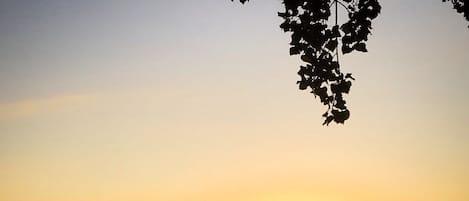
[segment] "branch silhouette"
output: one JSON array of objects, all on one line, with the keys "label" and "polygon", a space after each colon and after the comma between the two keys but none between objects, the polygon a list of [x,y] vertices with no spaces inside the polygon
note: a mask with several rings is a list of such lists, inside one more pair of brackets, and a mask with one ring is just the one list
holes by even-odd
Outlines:
[{"label": "branch silhouette", "polygon": [[[322,125],[328,125],[332,122],[343,124],[350,116],[350,112],[347,107],[344,95],[349,93],[352,84],[353,78],[351,73],[342,73],[339,58],[340,54],[348,54],[355,51],[362,52],[368,52],[366,44],[372,29],[372,21],[380,15],[381,7],[378,0],[282,0],[285,8],[284,12],[278,12],[278,16],[284,20],[280,27],[283,31],[291,33],[290,51],[290,55],[300,55],[301,60],[306,64],[300,66],[298,73],[301,79],[297,82],[300,90],[309,90],[315,97],[319,97],[322,104],[327,106],[327,111],[322,115],[325,119]],[[465,18],[469,21],[469,14],[467,0],[442,0],[443,2],[451,1],[458,13],[464,13]],[[338,23],[338,11],[339,5],[347,11],[346,22],[340,25]],[[333,11],[335,15],[335,25],[329,25]],[[238,0],[243,4],[250,0]],[[334,10],[331,11],[332,6]]]},{"label": "branch silhouette", "polygon": [[441,1],[445,2],[449,1],[453,3],[453,8],[459,13],[463,13],[463,15],[468,22],[469,20],[469,5],[468,0],[443,0]]}]

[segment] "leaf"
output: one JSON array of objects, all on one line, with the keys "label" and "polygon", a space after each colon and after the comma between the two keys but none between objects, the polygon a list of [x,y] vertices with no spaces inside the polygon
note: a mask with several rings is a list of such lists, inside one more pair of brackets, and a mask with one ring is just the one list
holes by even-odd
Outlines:
[{"label": "leaf", "polygon": [[352,83],[349,81],[344,81],[346,82],[342,82],[342,84],[341,84],[343,88],[343,93],[344,93],[348,94],[350,90]]},{"label": "leaf", "polygon": [[304,66],[301,66],[299,72],[298,70],[298,75],[302,76],[303,77],[306,75],[310,76],[311,73],[309,68]]},{"label": "leaf", "polygon": [[345,33],[348,34],[346,33],[351,33],[352,31],[352,27],[351,23],[345,23],[341,26],[341,30]]},{"label": "leaf", "polygon": [[353,78],[351,73],[347,73],[345,76],[345,78],[355,80],[355,78]]},{"label": "leaf", "polygon": [[289,31],[290,29],[290,24],[286,22],[282,22],[284,23],[280,24],[280,28],[285,32]]},{"label": "leaf", "polygon": [[[241,0],[239,1],[243,4],[248,1],[250,0]],[[233,1],[235,0],[230,0]]]},{"label": "leaf", "polygon": [[326,117],[328,116],[328,112],[326,112],[321,116]]},{"label": "leaf", "polygon": [[299,89],[302,90],[308,89],[307,88],[308,86],[308,82],[307,84],[306,80],[300,80],[302,81],[297,81],[297,84],[299,84]]},{"label": "leaf", "polygon": [[322,125],[327,125],[327,126],[334,120],[334,116],[328,116],[325,121],[324,121]]},{"label": "leaf", "polygon": [[353,51],[353,49],[349,47],[349,46],[344,44],[343,46],[342,44],[342,52],[343,54],[347,54]]},{"label": "leaf", "polygon": [[353,46],[353,50],[354,48],[355,50],[363,52],[367,52],[366,45],[365,43],[357,43]]},{"label": "leaf", "polygon": [[296,47],[298,46],[294,46],[290,48],[290,55],[295,55],[300,54],[301,51],[300,48]]},{"label": "leaf", "polygon": [[336,84],[331,84],[331,91],[336,94],[343,93],[348,93],[350,89],[351,85],[351,82],[349,81],[341,81],[340,83]]},{"label": "leaf", "polygon": [[343,98],[336,100],[336,104],[333,106],[339,109],[346,109],[346,105],[345,107],[346,102],[347,101],[343,100]]},{"label": "leaf", "polygon": [[339,67],[340,67],[338,62],[337,61],[333,61],[332,63],[331,61],[331,68],[334,69],[339,69]]},{"label": "leaf", "polygon": [[342,124],[348,119],[350,115],[349,110],[345,109],[347,110],[342,111],[336,110],[332,110],[332,113],[334,117],[334,121],[337,123],[341,123]]},{"label": "leaf", "polygon": [[288,17],[288,13],[284,12],[279,12],[277,13],[279,17],[285,18]]},{"label": "leaf", "polygon": [[339,27],[340,26],[336,25],[332,28],[332,37],[340,37],[341,35],[340,34]]},{"label": "leaf", "polygon": [[301,59],[306,62],[311,63],[313,62],[313,58],[311,56],[307,55],[303,55],[302,54]]},{"label": "leaf", "polygon": [[330,40],[325,46],[326,48],[332,52],[336,49],[338,45],[338,41],[336,40]]}]

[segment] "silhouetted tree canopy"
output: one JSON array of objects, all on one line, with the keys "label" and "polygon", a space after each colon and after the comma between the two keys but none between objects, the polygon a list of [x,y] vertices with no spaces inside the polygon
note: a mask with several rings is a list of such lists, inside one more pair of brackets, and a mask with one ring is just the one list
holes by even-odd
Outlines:
[{"label": "silhouetted tree canopy", "polygon": [[[278,12],[278,16],[283,18],[284,22],[279,27],[286,32],[291,32],[290,55],[300,55],[301,60],[306,64],[301,66],[298,72],[300,79],[297,83],[300,90],[309,90],[314,96],[319,98],[322,103],[328,107],[327,111],[322,115],[325,119],[323,125],[329,125],[332,121],[343,124],[349,117],[350,113],[346,105],[344,95],[349,93],[352,83],[353,78],[351,73],[343,73],[340,68],[339,57],[340,52],[346,54],[356,51],[361,52],[367,52],[366,42],[372,29],[372,20],[378,16],[381,10],[378,0],[282,0],[286,10],[282,12]],[[467,20],[469,20],[468,7],[465,0],[451,0],[455,8],[458,13],[463,13]],[[342,24],[338,24],[338,8],[347,10],[347,20]],[[238,0],[244,4],[250,0]],[[335,21],[331,23],[331,18]],[[443,0],[444,3],[449,0]]]},{"label": "silhouetted tree canopy", "polygon": [[[469,9],[468,0],[441,0],[444,2],[451,1],[453,4],[453,8],[459,13],[463,13],[465,19],[469,21]],[[244,0],[243,2],[245,2]]]}]

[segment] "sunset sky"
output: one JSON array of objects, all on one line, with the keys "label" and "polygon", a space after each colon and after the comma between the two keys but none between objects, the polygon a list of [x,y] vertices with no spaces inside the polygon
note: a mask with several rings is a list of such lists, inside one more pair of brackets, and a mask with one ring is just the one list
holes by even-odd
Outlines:
[{"label": "sunset sky", "polygon": [[244,5],[225,0],[0,0],[0,200],[5,201],[468,201],[469,195],[469,23],[448,4],[437,0],[379,0],[383,8],[381,14],[374,22],[367,53],[354,53],[340,57],[343,71],[352,73],[356,79],[347,98],[352,117],[343,125],[322,126],[322,115],[327,109],[308,92],[298,90],[296,83],[300,58],[289,55],[289,36],[278,27],[282,20],[276,14],[283,9],[280,0],[253,0]]}]

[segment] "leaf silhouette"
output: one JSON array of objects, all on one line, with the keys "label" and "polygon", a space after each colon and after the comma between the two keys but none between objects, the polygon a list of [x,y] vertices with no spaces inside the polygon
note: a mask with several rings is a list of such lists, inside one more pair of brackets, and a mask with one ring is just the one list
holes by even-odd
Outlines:
[{"label": "leaf silhouette", "polygon": [[[349,94],[353,78],[351,73],[342,74],[339,62],[339,49],[344,55],[354,51],[367,52],[366,42],[372,30],[372,20],[379,16],[381,10],[381,6],[377,0],[281,0],[285,8],[284,12],[278,12],[278,16],[285,20],[280,25],[281,29],[286,32],[291,32],[290,55],[300,55],[301,60],[307,64],[300,67],[298,74],[301,80],[297,82],[301,91],[310,88],[312,93],[315,97],[319,96],[321,103],[328,106],[328,111],[322,115],[325,119],[323,125],[329,125],[332,121],[343,124],[349,117],[350,113],[346,106],[343,94]],[[463,13],[465,18],[469,21],[469,5],[468,0],[441,0],[444,2],[451,1],[455,10],[459,13]],[[346,22],[340,25],[337,22],[338,15],[337,10],[339,5],[345,8],[348,13],[348,18]],[[332,14],[331,9],[335,3],[335,25],[329,25],[328,21]],[[250,0],[239,0],[243,4]]]},{"label": "leaf silhouette", "polygon": [[362,42],[360,43],[356,43],[353,47],[355,50],[363,52],[367,52],[366,45],[366,44]]},{"label": "leaf silhouette", "polygon": [[[299,55],[300,59],[307,64],[300,66],[298,73],[300,79],[297,83],[300,90],[305,90],[309,88],[314,97],[319,97],[322,104],[327,105],[328,111],[322,116],[325,118],[324,125],[328,125],[333,121],[337,123],[342,123],[349,118],[349,110],[347,109],[343,94],[348,94],[351,87],[353,78],[350,73],[345,74],[341,72],[341,66],[339,62],[339,49],[344,55],[356,51],[367,52],[365,41],[366,42],[371,31],[371,20],[377,17],[381,9],[377,0],[344,0],[340,1],[332,0],[282,0],[285,10],[277,13],[284,21],[279,25],[283,31],[291,33],[291,37],[289,55]],[[332,14],[331,8],[334,3],[336,7],[343,6],[348,12],[348,20],[341,25],[336,22],[334,25],[330,25],[329,21]],[[242,4],[248,0],[240,0]],[[337,19],[337,12],[334,11],[336,16],[333,19]]]}]

